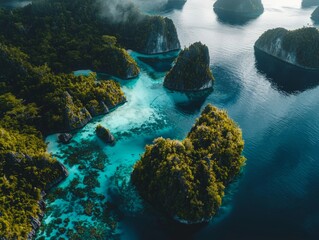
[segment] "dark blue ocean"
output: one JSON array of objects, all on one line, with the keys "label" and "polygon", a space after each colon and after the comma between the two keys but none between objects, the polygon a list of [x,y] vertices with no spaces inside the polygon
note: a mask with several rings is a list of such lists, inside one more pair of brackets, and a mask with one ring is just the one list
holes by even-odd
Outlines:
[{"label": "dark blue ocean", "polygon": [[[176,26],[182,46],[187,46],[199,40],[210,48],[211,66],[216,81],[213,91],[200,96],[191,94],[178,94],[165,90],[162,85],[164,76],[176,54],[172,53],[147,57],[134,52],[129,52],[138,62],[142,70],[140,77],[130,81],[119,80],[126,95],[128,102],[108,115],[98,118],[77,133],[69,146],[57,144],[57,134],[47,137],[48,150],[67,166],[70,172],[70,177],[48,196],[47,203],[48,207],[39,236],[45,239],[71,239],[72,234],[81,233],[81,239],[197,239],[319,239],[319,88],[315,76],[285,66],[266,57],[255,56],[253,45],[260,35],[268,29],[278,27],[293,29],[314,25],[309,16],[314,8],[301,9],[301,0],[262,0],[266,11],[260,17],[247,21],[239,21],[217,17],[213,10],[214,0],[188,0],[183,8],[161,12],[162,15],[172,18]],[[245,142],[244,154],[247,159],[247,163],[238,179],[229,187],[218,215],[209,223],[197,226],[184,226],[168,220],[153,210],[140,199],[129,182],[132,167],[143,152],[146,144],[151,144],[154,138],[161,136],[178,139],[183,139],[204,107],[208,102],[226,110],[242,129]],[[116,146],[106,146],[96,138],[94,131],[97,124],[101,124],[110,129],[117,139]]]}]

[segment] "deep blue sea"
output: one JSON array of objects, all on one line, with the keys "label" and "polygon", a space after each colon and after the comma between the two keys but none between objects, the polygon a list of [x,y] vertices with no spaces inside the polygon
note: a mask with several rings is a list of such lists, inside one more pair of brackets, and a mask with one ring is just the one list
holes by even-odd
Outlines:
[{"label": "deep blue sea", "polygon": [[[172,18],[176,26],[182,46],[187,46],[199,40],[210,48],[211,66],[215,79],[214,91],[201,96],[189,94],[178,94],[165,90],[162,85],[165,74],[177,53],[149,56],[141,55],[134,52],[129,52],[138,62],[142,70],[140,76],[136,80],[125,81],[119,80],[126,95],[128,102],[109,114],[98,118],[76,133],[70,145],[61,145],[57,143],[57,134],[47,137],[48,150],[68,167],[71,176],[47,197],[47,213],[43,222],[43,227],[38,235],[48,239],[70,239],[76,232],[84,239],[123,239],[127,240],[144,239],[282,239],[319,239],[319,89],[313,76],[296,73],[292,69],[284,70],[280,64],[275,66],[266,59],[258,63],[255,56],[253,45],[260,35],[268,29],[278,27],[293,29],[314,25],[309,17],[314,8],[301,9],[301,0],[262,0],[266,11],[260,17],[246,22],[230,21],[218,18],[213,10],[214,0],[188,0],[182,9],[167,11],[160,14]],[[183,139],[204,107],[208,102],[226,110],[242,129],[245,142],[244,154],[247,159],[247,163],[238,179],[229,187],[218,215],[209,223],[197,226],[185,226],[169,221],[153,210],[142,201],[129,183],[130,175],[133,166],[143,152],[146,144],[151,144],[153,139],[161,136],[177,139]],[[98,123],[110,129],[117,139],[116,146],[106,146],[96,138],[94,131]],[[293,84],[287,84],[290,80]]]}]

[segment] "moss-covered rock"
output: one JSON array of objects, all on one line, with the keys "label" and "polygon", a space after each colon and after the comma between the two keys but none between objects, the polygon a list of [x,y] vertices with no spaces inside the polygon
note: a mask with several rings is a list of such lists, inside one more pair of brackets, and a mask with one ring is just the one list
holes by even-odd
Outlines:
[{"label": "moss-covered rock", "polygon": [[212,73],[210,69],[210,59],[208,47],[200,42],[196,42],[189,47],[181,51],[173,67],[167,74],[164,80],[164,86],[169,89],[179,91],[193,91],[204,90],[212,88],[214,79]]},{"label": "moss-covered rock", "polygon": [[236,15],[244,17],[254,17],[258,16],[263,13],[264,9],[263,5],[261,1],[262,0],[217,0],[214,5],[214,9],[216,13],[225,13],[231,15]]},{"label": "moss-covered rock", "polygon": [[222,202],[224,190],[239,172],[245,161],[245,157],[241,156],[244,144],[241,131],[238,127],[228,116],[226,112],[218,109],[208,104],[186,138],[182,141],[173,140],[160,138],[155,140],[153,145],[147,146],[145,152],[139,161],[135,164],[131,178],[133,183],[142,197],[153,206],[168,215],[184,223],[197,223],[207,221],[213,217],[217,212]]},{"label": "moss-covered rock", "polygon": [[317,7],[314,11],[311,16],[311,19],[316,23],[318,23],[319,21],[319,7]]},{"label": "moss-covered rock", "polygon": [[319,32],[316,28],[310,27],[306,27],[296,30],[290,31],[283,28],[278,28],[269,30],[262,34],[255,44],[255,49],[262,51],[285,62],[289,63],[302,68],[309,69],[319,69],[319,55],[317,54],[319,50]]},{"label": "moss-covered rock", "polygon": [[96,135],[103,141],[108,144],[114,144],[115,140],[114,136],[113,136],[109,130],[104,127],[100,125],[99,124],[96,128]]}]

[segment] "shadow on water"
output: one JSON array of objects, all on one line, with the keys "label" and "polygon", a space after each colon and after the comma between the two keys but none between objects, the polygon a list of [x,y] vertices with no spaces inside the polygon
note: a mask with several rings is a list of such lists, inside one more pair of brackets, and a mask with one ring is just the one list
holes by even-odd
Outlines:
[{"label": "shadow on water", "polygon": [[296,94],[307,90],[316,87],[319,83],[319,71],[309,70],[303,69],[284,62],[261,51],[255,48],[256,68],[260,73],[265,75],[267,79],[272,85],[276,89],[286,94]]},{"label": "shadow on water", "polygon": [[[132,239],[132,235],[136,234],[140,240],[146,240],[150,239],[155,240],[167,239],[169,240],[182,239],[186,240],[190,239],[194,239],[197,233],[207,225],[207,223],[190,225],[182,224],[163,216],[154,213],[150,213],[148,216],[144,215],[145,216],[134,217],[130,217],[125,219],[124,225],[130,226],[134,232],[134,233],[129,236],[129,238],[123,238],[126,239]],[[155,235],[153,230],[156,225],[156,229],[164,229],[164,231],[156,231]]]},{"label": "shadow on water", "polygon": [[214,11],[217,17],[218,22],[225,24],[233,25],[237,25],[241,26],[245,25],[253,20],[257,19],[261,14],[262,13],[256,14],[243,16],[242,14],[238,14],[233,12],[222,10],[214,8]]},{"label": "shadow on water", "polygon": [[239,77],[237,73],[232,72],[228,69],[221,66],[215,66],[212,70],[213,74],[215,78],[214,89],[214,94],[210,95],[208,100],[210,101],[208,102],[213,102],[216,104],[224,106],[234,104],[239,98],[241,93],[242,87],[242,81]]},{"label": "shadow on water", "polygon": [[191,115],[198,113],[205,102],[207,97],[213,92],[213,89],[209,89],[207,90],[192,92],[177,92],[169,90],[166,90],[170,98],[174,101],[175,107],[178,111],[184,114]]},{"label": "shadow on water", "polygon": [[152,68],[154,71],[159,72],[166,72],[170,70],[172,66],[173,61],[175,60],[176,56],[169,57],[165,58],[155,57],[148,57],[138,56],[138,59]]}]

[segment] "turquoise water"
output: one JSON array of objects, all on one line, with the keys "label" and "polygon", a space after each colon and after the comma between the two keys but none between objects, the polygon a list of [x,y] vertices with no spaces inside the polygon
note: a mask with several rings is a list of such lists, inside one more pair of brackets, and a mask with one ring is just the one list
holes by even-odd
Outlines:
[{"label": "turquoise water", "polygon": [[[141,74],[136,80],[124,81],[119,80],[126,95],[128,102],[109,114],[96,119],[76,134],[70,145],[61,145],[57,143],[57,135],[47,137],[48,150],[67,165],[71,176],[48,197],[48,207],[42,230],[39,234],[47,239],[61,237],[72,239],[108,239],[112,238],[131,239],[307,239],[319,239],[319,211],[317,207],[319,196],[319,99],[319,87],[315,84],[306,84],[291,91],[276,83],[274,75],[269,73],[256,62],[253,47],[254,42],[265,30],[279,26],[293,29],[313,24],[310,19],[310,15],[314,8],[302,9],[300,0],[264,0],[265,13],[258,18],[245,22],[231,24],[218,18],[212,8],[214,1],[208,0],[188,0],[182,9],[164,13],[175,22],[182,46],[187,46],[196,41],[201,41],[209,47],[211,58],[211,67],[216,80],[214,91],[198,96],[173,93],[164,89],[162,85],[165,72],[176,53],[154,56],[147,56],[130,52],[142,68]],[[241,126],[246,144],[244,154],[248,160],[242,174],[228,190],[218,215],[208,224],[197,226],[183,226],[163,218],[146,205],[137,195],[130,185],[129,178],[132,167],[142,153],[146,144],[150,144],[154,138],[161,136],[180,139],[184,138],[202,109],[208,102],[228,111],[230,116]],[[115,146],[106,146],[95,137],[94,130],[98,123],[110,129],[117,139]],[[288,81],[292,77],[287,74],[279,77]]]}]

